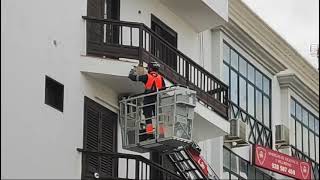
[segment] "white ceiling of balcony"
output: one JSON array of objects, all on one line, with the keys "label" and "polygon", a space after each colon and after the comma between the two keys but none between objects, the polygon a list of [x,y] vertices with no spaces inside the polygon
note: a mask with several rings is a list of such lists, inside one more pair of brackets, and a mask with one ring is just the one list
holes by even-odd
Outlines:
[{"label": "white ceiling of balcony", "polygon": [[197,32],[201,32],[221,25],[228,21],[228,0],[160,0],[163,4],[167,6],[170,10],[180,17],[194,28]]},{"label": "white ceiling of balcony", "polygon": [[138,94],[144,92],[144,87],[143,83],[131,81],[128,77],[129,71],[133,66],[137,65],[138,61],[134,62],[123,61],[111,60],[97,58],[87,57],[83,57],[80,62],[80,71],[85,74],[104,84],[110,86],[110,88],[119,94],[124,95]]}]

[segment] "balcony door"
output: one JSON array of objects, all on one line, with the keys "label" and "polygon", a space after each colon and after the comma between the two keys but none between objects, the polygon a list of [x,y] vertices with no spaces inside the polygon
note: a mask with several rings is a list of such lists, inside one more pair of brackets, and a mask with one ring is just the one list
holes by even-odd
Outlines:
[{"label": "balcony door", "polygon": [[[86,150],[112,153],[117,151],[117,114],[113,112],[92,100],[86,97],[85,96],[84,103],[84,131],[83,148]],[[98,156],[90,154],[83,154],[82,161],[82,179],[92,178],[95,172],[99,173],[100,177],[117,177],[118,168],[118,164],[116,160],[105,156]]]},{"label": "balcony door", "polygon": [[[88,23],[87,26],[87,38],[90,44],[91,43],[100,44],[100,45],[105,44],[118,44],[119,42],[119,28],[120,27],[109,24],[95,23]],[[87,16],[92,17],[103,19],[121,20],[120,19],[120,0],[87,0]]]},{"label": "balcony door", "polygon": [[[166,64],[175,70],[177,70],[177,57],[175,52],[170,48],[156,39],[154,37],[151,42],[151,53]],[[174,30],[164,23],[159,19],[153,15],[151,15],[151,29],[157,34],[174,47],[177,48],[177,34]]]}]

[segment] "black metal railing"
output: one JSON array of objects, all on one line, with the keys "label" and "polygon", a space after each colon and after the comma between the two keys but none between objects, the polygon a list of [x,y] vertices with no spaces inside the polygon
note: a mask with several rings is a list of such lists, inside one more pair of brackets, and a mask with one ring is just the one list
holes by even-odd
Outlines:
[{"label": "black metal railing", "polygon": [[213,110],[228,120],[228,86],[221,81],[169,43],[144,24],[140,23],[119,21],[89,17],[83,17],[87,22],[87,54],[91,55],[106,56],[116,58],[127,58],[139,60],[139,64],[155,61],[159,62],[161,65],[160,73],[166,78],[174,84],[178,84],[185,85],[192,89],[196,90],[198,99],[202,101]]},{"label": "black metal railing", "polygon": [[272,133],[271,129],[266,126],[248,113],[243,109],[242,108],[231,101],[228,103],[230,104],[229,115],[230,119],[237,119],[241,120],[246,123],[247,123],[249,131],[248,137],[248,141],[252,144],[257,144],[271,148],[272,148]]},{"label": "black metal railing", "polygon": [[[82,175],[82,179],[98,179],[96,178],[103,179],[151,179],[151,172],[158,172],[158,178],[163,179],[174,180],[183,179],[183,177],[174,172],[170,171],[171,170],[166,169],[160,165],[153,162],[143,157],[144,156],[130,154],[116,153],[101,152],[81,149],[77,147],[77,151],[83,153],[83,160],[87,158],[84,157],[90,156],[98,158],[104,158],[109,161],[114,162],[110,168],[116,168],[116,173],[108,173],[102,172],[101,168],[92,168],[89,163],[84,162]],[[121,169],[117,169],[120,165]],[[109,162],[104,162],[107,163]]]},{"label": "black metal railing", "polygon": [[304,161],[309,162],[312,164],[312,177],[313,175],[314,179],[318,179],[320,178],[320,174],[319,169],[320,171],[319,163],[318,163],[307,155],[305,154],[294,146],[292,145],[290,145],[291,152],[291,156],[292,156]]}]

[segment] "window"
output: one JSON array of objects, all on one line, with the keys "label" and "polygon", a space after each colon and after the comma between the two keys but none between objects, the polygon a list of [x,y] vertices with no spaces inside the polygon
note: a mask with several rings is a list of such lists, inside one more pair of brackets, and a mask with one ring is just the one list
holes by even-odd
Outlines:
[{"label": "window", "polygon": [[45,104],[46,104],[62,112],[63,112],[64,93],[64,88],[63,84],[62,84],[47,76],[45,78]]},{"label": "window", "polygon": [[223,70],[223,78],[225,83],[229,85],[230,92],[230,97],[231,101],[240,107],[254,117],[259,121],[269,128],[271,127],[271,80],[251,64],[235,50],[231,46],[224,42],[223,47],[223,59],[224,63]]},{"label": "window", "polygon": [[[84,97],[84,109],[83,148],[86,150],[96,151],[109,153],[113,153],[117,152],[117,121],[118,117],[117,114],[111,111],[103,106],[92,100],[87,97]],[[83,154],[82,159],[82,175],[81,179],[88,179],[92,178],[92,172],[99,172],[100,175],[106,177],[117,177],[118,171],[117,159],[113,159],[109,156],[102,156],[91,154]]]},{"label": "window", "polygon": [[313,114],[300,104],[297,100],[292,97],[291,96],[290,109],[291,118],[290,127],[290,132],[291,130],[296,133],[293,133],[295,142],[292,143],[293,147],[294,146],[306,155],[312,159],[319,163],[319,119]]},{"label": "window", "polygon": [[250,163],[233,152],[228,148],[225,145],[223,148],[223,179],[233,179],[231,180],[238,179],[273,179],[272,177],[266,174],[250,164]]}]

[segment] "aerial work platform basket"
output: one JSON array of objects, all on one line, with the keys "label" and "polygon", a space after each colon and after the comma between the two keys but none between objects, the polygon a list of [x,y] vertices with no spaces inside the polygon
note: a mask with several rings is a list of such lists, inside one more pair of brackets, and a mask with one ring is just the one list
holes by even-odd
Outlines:
[{"label": "aerial work platform basket", "polygon": [[[153,93],[137,95],[133,97],[123,98],[120,102],[120,111],[119,115],[122,137],[123,148],[129,150],[142,153],[144,152],[157,151],[163,152],[165,151],[174,149],[178,147],[183,146],[192,142],[192,130],[194,114],[194,109],[196,105],[196,92],[187,88],[178,86],[174,86]],[[152,120],[152,130],[147,132],[146,131],[146,127]],[[151,113],[149,112],[152,111],[152,115],[145,115]]]}]

